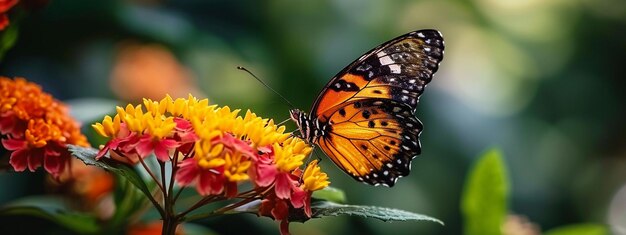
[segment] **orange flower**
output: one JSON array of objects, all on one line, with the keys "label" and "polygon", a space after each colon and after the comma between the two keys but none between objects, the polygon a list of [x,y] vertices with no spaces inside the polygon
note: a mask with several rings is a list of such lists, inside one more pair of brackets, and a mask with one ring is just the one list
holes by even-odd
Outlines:
[{"label": "orange flower", "polygon": [[8,11],[14,6],[18,3],[18,0],[0,0],[0,30],[4,30],[9,24],[9,20],[7,15],[6,12]]},{"label": "orange flower", "polygon": [[[142,224],[135,224],[131,225],[126,234],[129,235],[158,235],[162,234],[163,221],[155,221],[150,223]],[[183,229],[182,226],[178,226],[175,233],[176,235],[180,235],[185,234]]]},{"label": "orange flower", "polygon": [[2,136],[2,145],[5,149],[12,151],[9,163],[13,166],[15,171],[24,171],[27,167],[31,172],[43,165],[44,169],[57,178],[69,163],[70,155],[65,146],[71,144],[85,146],[89,145],[85,136],[81,134],[78,123],[70,117],[66,106],[48,94],[42,91],[41,87],[22,78],[11,79],[4,77],[0,77],[0,136]]},{"label": "orange flower", "polygon": [[162,98],[165,94],[169,94],[175,97],[184,97],[189,93],[201,93],[195,87],[191,72],[182,64],[177,59],[166,47],[155,44],[141,44],[140,43],[126,43],[121,45],[116,57],[110,79],[110,85],[114,93],[120,98],[127,101],[138,102],[145,98],[156,100]]}]

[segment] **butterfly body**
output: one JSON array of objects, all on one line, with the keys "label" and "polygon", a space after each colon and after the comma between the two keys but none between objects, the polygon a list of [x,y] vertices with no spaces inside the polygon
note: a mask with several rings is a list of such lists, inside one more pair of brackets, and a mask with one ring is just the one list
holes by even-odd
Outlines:
[{"label": "butterfly body", "polygon": [[412,159],[421,152],[419,137],[424,125],[413,115],[424,88],[438,69],[439,64],[443,57],[443,38],[437,30],[419,30],[395,38],[369,51],[336,75],[325,87],[313,105],[312,111],[308,114],[296,109],[290,111],[291,119],[295,121],[303,138],[309,143],[318,145],[334,163],[356,180],[373,185],[393,186],[398,178],[409,175]]}]

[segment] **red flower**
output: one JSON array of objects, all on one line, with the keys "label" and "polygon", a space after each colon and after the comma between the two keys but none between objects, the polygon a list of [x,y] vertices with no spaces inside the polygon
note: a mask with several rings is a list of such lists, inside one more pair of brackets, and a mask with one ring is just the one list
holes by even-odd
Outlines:
[{"label": "red flower", "polygon": [[254,182],[260,187],[267,187],[273,183],[276,196],[282,199],[290,199],[291,197],[292,191],[297,190],[299,183],[299,177],[289,172],[281,171],[276,164],[274,148],[264,148],[265,153],[257,158],[256,166],[251,169],[251,175],[253,175]]},{"label": "red flower", "polygon": [[[79,126],[68,114],[67,108],[61,103],[42,91],[40,87],[21,78],[13,80],[0,76],[0,134],[2,138],[2,146],[12,152],[9,161],[15,171],[34,170],[43,165],[44,169],[57,178],[69,163],[70,155],[66,148],[66,144],[74,144],[84,146],[88,146],[85,136],[80,133]],[[0,10],[7,6],[0,2]]]},{"label": "red flower", "polygon": [[263,199],[259,208],[259,215],[263,216],[267,216],[272,218],[275,220],[280,221],[280,231],[281,235],[286,235],[290,234],[288,227],[288,219],[290,207],[287,201],[283,199],[278,198],[275,194],[270,194]]},{"label": "red flower", "polygon": [[0,0],[0,30],[4,30],[9,24],[9,20],[7,15],[6,14],[7,11],[9,10],[18,3],[18,0]]},{"label": "red flower", "polygon": [[195,158],[185,159],[180,165],[180,168],[177,173],[176,178],[177,182],[181,185],[188,185],[194,183],[196,184],[196,189],[200,195],[206,196],[207,195],[218,195],[224,192],[224,185],[225,179],[223,175],[223,166],[221,166],[209,169],[205,169],[199,166]]}]

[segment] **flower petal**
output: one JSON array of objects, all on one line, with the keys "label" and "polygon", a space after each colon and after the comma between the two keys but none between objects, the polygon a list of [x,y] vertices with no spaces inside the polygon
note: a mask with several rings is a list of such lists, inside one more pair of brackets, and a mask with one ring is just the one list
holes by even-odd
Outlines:
[{"label": "flower petal", "polygon": [[19,172],[23,171],[27,168],[28,164],[28,160],[29,152],[27,149],[18,149],[13,152],[10,157],[10,161],[9,162],[15,171]]},{"label": "flower petal", "polygon": [[179,168],[176,172],[176,182],[178,182],[178,184],[182,186],[186,186],[190,184],[195,180],[199,173],[199,168],[196,163],[196,159],[190,158],[185,160],[179,164]]},{"label": "flower petal", "polygon": [[289,174],[285,173],[280,173],[276,175],[276,179],[274,187],[275,187],[275,192],[277,197],[282,199],[286,199],[290,198],[292,189],[293,188],[293,183],[289,176]]},{"label": "flower petal", "polygon": [[61,156],[51,156],[48,155],[44,156],[44,169],[55,177],[57,177],[61,172],[64,168],[67,159],[63,159],[63,157]]},{"label": "flower petal", "polygon": [[141,137],[135,146],[135,149],[138,154],[143,158],[151,154],[154,149],[154,147],[152,139],[149,135],[144,135],[146,136]]},{"label": "flower petal", "polygon": [[27,143],[25,140],[17,139],[2,139],[2,141],[1,141],[4,148],[10,151],[12,151],[25,148],[27,147]]}]

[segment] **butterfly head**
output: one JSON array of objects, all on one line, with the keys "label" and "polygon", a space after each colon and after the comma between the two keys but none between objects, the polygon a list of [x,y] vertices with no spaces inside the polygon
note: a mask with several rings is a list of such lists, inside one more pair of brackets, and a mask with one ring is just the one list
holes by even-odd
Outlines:
[{"label": "butterfly head", "polygon": [[309,143],[314,143],[316,138],[317,138],[316,133],[317,135],[316,127],[311,125],[312,123],[308,115],[300,110],[298,109],[294,109],[290,110],[290,118],[295,122],[299,129],[301,134],[301,137],[307,141]]},{"label": "butterfly head", "polygon": [[300,117],[301,115],[305,115],[305,116],[307,115],[300,110],[298,109],[293,109],[289,111],[290,113],[290,119],[294,121],[296,124],[296,125],[300,126]]}]

